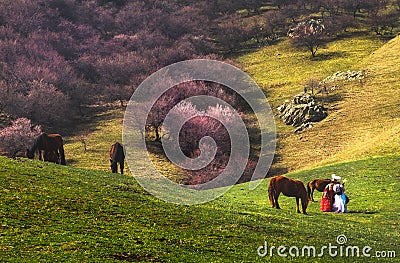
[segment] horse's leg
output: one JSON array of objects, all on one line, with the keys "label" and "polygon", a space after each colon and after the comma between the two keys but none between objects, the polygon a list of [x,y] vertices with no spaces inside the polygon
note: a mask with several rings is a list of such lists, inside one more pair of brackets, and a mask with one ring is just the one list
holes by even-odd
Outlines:
[{"label": "horse's leg", "polygon": [[123,159],[120,163],[120,166],[121,174],[123,174],[124,166],[124,162]]},{"label": "horse's leg", "polygon": [[315,202],[314,197],[313,199],[313,195],[315,188],[316,187],[311,187],[311,201]]},{"label": "horse's leg", "polygon": [[296,196],[296,209],[297,213],[301,213],[299,207],[299,197]]},{"label": "horse's leg", "polygon": [[112,173],[117,173],[117,163],[114,161],[112,161],[111,166]]},{"label": "horse's leg", "polygon": [[280,193],[281,192],[278,192],[274,194],[275,205],[277,209],[280,209],[279,202],[278,204],[278,200]]},{"label": "horse's leg", "polygon": [[56,150],[55,155],[56,164],[61,164],[60,155],[58,151],[57,152]]},{"label": "horse's leg", "polygon": [[66,165],[65,155],[63,146],[63,142],[61,139],[61,144],[59,148],[60,160],[60,164],[62,165]]},{"label": "horse's leg", "polygon": [[275,207],[274,192],[271,185],[270,186],[268,189],[268,193],[270,202],[273,208]]}]

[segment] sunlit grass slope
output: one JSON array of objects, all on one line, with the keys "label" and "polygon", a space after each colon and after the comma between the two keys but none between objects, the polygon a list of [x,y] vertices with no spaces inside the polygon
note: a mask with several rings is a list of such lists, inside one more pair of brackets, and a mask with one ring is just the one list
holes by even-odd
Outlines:
[{"label": "sunlit grass slope", "polygon": [[[87,120],[87,127],[78,127],[82,132],[82,134],[66,138],[65,146],[66,160],[68,165],[76,167],[99,170],[108,171],[110,170],[110,157],[109,152],[112,144],[122,141],[122,132],[123,110],[117,109],[109,109],[92,117],[90,120]],[[86,150],[85,152],[83,141],[86,143]]]},{"label": "sunlit grass slope", "polygon": [[[79,135],[66,137],[65,148],[67,165],[75,167],[105,171],[110,171],[110,156],[109,152],[112,144],[116,142],[122,143],[122,132],[124,113],[124,108],[112,108],[98,114],[92,118],[85,128],[83,124],[79,129],[84,130],[83,135]],[[156,145],[156,142],[150,142],[148,146],[149,151],[149,155],[153,163],[165,177],[171,178],[179,182],[184,176],[183,172],[176,166],[169,162],[165,156]],[[144,162],[139,155],[135,153],[131,153],[131,159],[137,162]],[[126,161],[124,173],[132,175]],[[86,152],[82,142],[82,138],[86,144]]]},{"label": "sunlit grass slope", "polygon": [[278,129],[278,143],[276,167],[291,171],[308,167],[316,167],[322,164],[332,163],[390,154],[400,155],[400,133],[400,41],[399,36],[385,44],[374,36],[356,36],[351,38],[345,38],[326,45],[318,51],[319,58],[311,60],[307,53],[296,50],[289,46],[287,41],[272,47],[267,47],[257,52],[242,56],[238,60],[244,68],[264,89],[273,108],[302,91],[307,79],[315,77],[321,80],[337,71],[358,70],[365,70],[367,77],[362,81],[340,83],[336,90],[332,91],[326,96],[318,95],[328,109],[329,116],[313,128],[299,134],[293,134],[294,128],[283,124],[280,120],[276,118]]},{"label": "sunlit grass slope", "polygon": [[384,43],[375,37],[362,35],[344,38],[327,44],[319,49],[315,58],[311,58],[308,52],[294,48],[288,39],[276,45],[265,47],[258,51],[241,56],[236,59],[245,71],[251,75],[258,84],[267,94],[271,106],[277,106],[285,100],[302,91],[307,80],[311,78],[320,78],[321,80],[325,77],[340,70],[358,69],[358,64],[377,49],[381,47]]},{"label": "sunlit grass slope", "polygon": [[[332,257],[326,252],[324,257],[279,257],[275,249],[273,258],[257,256],[257,248],[267,242],[269,247],[315,246],[320,254],[321,246],[337,245],[336,237],[342,234],[347,236],[346,246],[372,247],[371,256],[377,251],[394,251],[400,256],[398,234],[400,206],[399,185],[399,162],[395,157],[373,158],[290,174],[294,178],[300,178],[305,181],[317,177],[327,177],[334,172],[349,180],[346,186],[350,201],[348,214],[323,213],[319,211],[319,202],[309,204],[308,216],[295,213],[295,202],[294,198],[280,197],[281,211],[271,208],[267,200],[267,178],[256,190],[248,191],[248,184],[236,185],[222,197],[206,204],[193,206],[182,206],[163,202],[147,194],[132,177],[106,172],[82,169],[23,159],[11,160],[0,156],[0,261],[12,262],[245,262],[310,262],[365,262],[376,262],[377,258],[336,256]],[[395,257],[378,262],[395,262]],[[321,192],[315,194],[316,200],[320,200]]]}]

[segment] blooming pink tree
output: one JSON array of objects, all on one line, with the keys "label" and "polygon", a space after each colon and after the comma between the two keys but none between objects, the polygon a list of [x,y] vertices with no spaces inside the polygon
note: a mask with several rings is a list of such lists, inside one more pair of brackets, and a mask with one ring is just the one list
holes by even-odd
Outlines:
[{"label": "blooming pink tree", "polygon": [[[189,176],[185,180],[185,184],[196,184],[208,182],[218,176],[226,167],[230,157],[231,151],[231,139],[232,133],[239,133],[234,121],[234,112],[228,107],[220,105],[211,106],[204,110],[197,109],[198,105],[194,105],[190,102],[186,101],[181,101],[171,112],[171,120],[175,120],[179,123],[182,120],[188,120],[180,127],[171,123],[163,127],[166,134],[175,134],[179,133],[179,148],[189,158],[184,162],[189,162],[189,167],[191,161],[200,156],[200,154],[208,157],[204,160],[213,160],[206,166],[199,170],[186,170]],[[200,146],[201,140],[206,137],[210,137],[215,141],[215,145],[203,141]],[[173,140],[177,138],[169,138]]]},{"label": "blooming pink tree", "polygon": [[22,152],[29,148],[32,144],[35,138],[42,133],[41,126],[37,125],[36,126],[32,125],[31,120],[24,118],[20,118],[12,122],[11,126],[4,128],[0,130],[0,152],[14,158],[17,154]]}]

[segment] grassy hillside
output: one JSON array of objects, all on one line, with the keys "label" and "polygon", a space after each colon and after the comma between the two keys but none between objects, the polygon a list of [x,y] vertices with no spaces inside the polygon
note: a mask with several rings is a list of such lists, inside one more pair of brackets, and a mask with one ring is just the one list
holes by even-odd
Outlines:
[{"label": "grassy hillside", "polygon": [[[342,83],[326,97],[322,97],[330,115],[315,127],[300,134],[294,134],[292,128],[277,120],[279,144],[276,167],[294,171],[287,176],[306,182],[313,178],[325,178],[335,173],[347,179],[346,188],[350,199],[348,215],[319,212],[319,203],[310,203],[307,216],[295,213],[295,202],[294,198],[280,197],[281,210],[272,209],[268,203],[267,192],[268,178],[255,191],[248,191],[248,184],[236,185],[222,197],[209,203],[193,206],[182,206],[166,203],[153,197],[143,190],[131,176],[109,173],[109,147],[116,141],[121,141],[123,109],[115,109],[96,115],[82,128],[86,134],[66,138],[67,167],[23,159],[11,160],[0,156],[0,261],[15,262],[264,262],[309,262],[309,257],[279,257],[275,249],[274,257],[259,258],[256,249],[267,241],[269,246],[314,246],[319,249],[330,244],[337,245],[336,236],[343,234],[348,238],[346,245],[362,247],[371,246],[373,255],[378,251],[395,251],[397,258],[378,259],[383,262],[395,262],[400,255],[399,228],[400,175],[400,115],[399,111],[400,41],[399,36],[386,44],[374,37],[362,35],[336,41],[319,50],[317,59],[310,60],[308,53],[292,49],[288,42],[265,48],[237,59],[267,93],[272,108],[301,91],[306,80],[313,77],[323,78],[339,70],[365,70],[369,75],[360,83]],[[377,262],[377,258],[331,257],[326,252],[323,258],[313,257],[312,262]],[[168,164],[162,156],[153,153],[152,157],[167,176],[179,177],[180,171]],[[320,201],[321,193],[315,193],[316,200]],[[87,145],[87,151],[83,149],[82,138]]]},{"label": "grassy hillside", "polygon": [[[367,71],[368,77],[362,85],[344,85],[343,90],[345,99],[337,105],[337,111],[333,112],[333,116],[327,119],[331,125],[322,124],[322,129],[329,130],[329,134],[334,134],[334,136],[328,136],[341,143],[335,144],[340,147],[333,155],[321,162],[323,164],[343,161],[344,160],[353,160],[370,156],[380,156],[400,153],[400,85],[399,81],[400,75],[400,38],[398,36],[366,58],[359,66]],[[309,134],[312,136],[316,134]]]},{"label": "grassy hillside", "polygon": [[388,154],[398,154],[400,150],[400,117],[399,106],[400,88],[399,84],[400,70],[400,41],[399,36],[382,46],[383,42],[373,36],[360,35],[350,38],[344,38],[328,44],[317,53],[318,58],[310,60],[309,54],[293,49],[287,41],[273,47],[267,47],[257,52],[242,56],[237,59],[249,74],[257,81],[267,94],[270,104],[274,108],[303,90],[304,85],[308,79],[313,78],[322,79],[337,71],[358,70],[365,70],[367,77],[362,81],[342,83],[327,95],[317,95],[328,109],[329,116],[313,128],[300,134],[293,134],[293,127],[287,126],[276,117],[276,121],[279,136],[276,167],[291,171],[311,167],[316,167],[322,164],[342,162],[348,160],[354,160],[371,156],[380,156]]},{"label": "grassy hillside", "polygon": [[[279,171],[293,171],[310,167],[317,167],[323,164],[342,162],[348,160],[399,153],[400,149],[399,135],[400,123],[399,103],[400,91],[398,79],[400,75],[400,60],[399,56],[400,44],[399,36],[386,44],[374,36],[361,35],[341,39],[331,43],[319,50],[317,58],[310,60],[309,53],[293,49],[287,41],[274,46],[264,48],[259,51],[237,58],[243,67],[259,84],[265,91],[273,110],[285,100],[302,91],[305,81],[310,78],[323,78],[339,70],[344,71],[350,69],[367,71],[367,77],[361,82],[340,83],[337,89],[330,92],[328,96],[317,95],[329,110],[329,116],[313,128],[300,134],[294,134],[292,126],[287,126],[277,118],[278,142],[275,167]],[[121,141],[121,134],[123,115],[123,108],[103,112],[90,120],[90,127],[85,138],[88,148],[85,153],[81,142],[82,136],[69,137],[66,145],[67,161],[71,166],[109,171],[109,147],[116,141]],[[161,155],[153,154],[154,163],[161,163],[160,167],[166,176],[179,177],[183,174],[173,166],[169,165]]]},{"label": "grassy hillside", "polygon": [[[267,179],[255,191],[248,191],[248,184],[237,185],[222,197],[209,203],[195,206],[182,206],[165,203],[147,194],[132,177],[96,171],[66,167],[25,159],[11,160],[0,156],[0,182],[2,186],[0,193],[0,257],[1,261],[18,262],[114,262],[122,261],[147,262],[265,262],[271,257],[262,258],[257,256],[257,248],[266,242],[271,246],[314,246],[319,250],[323,245],[336,244],[336,237],[343,233],[348,239],[346,245],[363,247],[369,244],[373,249],[371,253],[378,251],[394,251],[400,256],[400,246],[398,234],[400,206],[394,205],[399,202],[399,159],[395,157],[374,158],[315,169],[288,175],[306,181],[315,177],[326,177],[334,172],[348,179],[347,192],[351,199],[348,214],[323,213],[319,211],[319,203],[310,203],[307,216],[295,213],[295,199],[280,197],[282,210],[272,209],[267,201]],[[271,262],[308,262],[308,257],[281,258],[275,253]],[[340,257],[333,258],[328,254],[322,258],[313,258],[313,262],[348,262],[350,258]],[[351,257],[350,262],[375,262],[377,258]],[[316,200],[320,200],[321,193],[316,193]],[[393,258],[382,262],[394,262]]]},{"label": "grassy hillside", "polygon": [[[82,134],[66,138],[65,146],[66,158],[67,164],[76,167],[98,170],[110,171],[109,152],[112,144],[116,142],[121,142],[122,134],[122,128],[123,110],[109,109],[96,115],[88,121],[87,127],[80,127],[82,131]],[[86,145],[86,152],[85,150],[82,141],[84,141]]]},{"label": "grassy hillside", "polygon": [[315,58],[311,58],[309,52],[295,48],[291,45],[289,39],[272,46],[268,46],[257,51],[246,54],[235,59],[241,64],[244,70],[251,75],[261,88],[263,88],[267,95],[271,106],[278,106],[285,100],[302,91],[307,80],[311,78],[320,78],[321,80],[327,76],[339,70],[358,69],[360,63],[373,52],[382,46],[385,43],[374,36],[370,36],[363,34],[350,36],[331,42],[319,49]]},{"label": "grassy hillside", "polygon": [[[94,116],[86,126],[80,129],[85,130],[84,135],[79,135],[68,137],[67,136],[65,145],[66,159],[68,165],[73,167],[90,169],[104,171],[110,171],[110,157],[109,152],[112,144],[116,142],[122,142],[122,128],[124,113],[124,108],[112,108],[105,111]],[[149,152],[153,162],[164,175],[170,178],[173,178],[179,182],[185,175],[178,167],[168,162],[167,158],[161,153],[159,147],[152,147],[155,142],[152,142],[147,146],[152,148],[151,152]],[[124,174],[131,175],[131,174],[126,164]],[[86,152],[82,141],[83,139],[86,144]]]}]

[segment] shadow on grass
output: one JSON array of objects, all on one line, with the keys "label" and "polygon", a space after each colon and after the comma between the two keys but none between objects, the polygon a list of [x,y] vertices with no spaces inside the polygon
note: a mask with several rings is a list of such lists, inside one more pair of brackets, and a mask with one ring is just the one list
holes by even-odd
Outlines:
[{"label": "shadow on grass", "polygon": [[323,105],[328,104],[330,104],[344,100],[343,99],[343,94],[337,93],[333,93],[335,94],[322,94],[317,97],[317,100],[323,104]]},{"label": "shadow on grass", "polygon": [[279,39],[257,43],[256,42],[245,44],[240,45],[240,47],[236,47],[235,49],[229,50],[224,50],[221,48],[218,53],[227,58],[235,59],[244,55],[252,53],[264,48],[277,45],[278,44],[284,40],[284,38],[279,38]]},{"label": "shadow on grass", "polygon": [[288,173],[288,169],[286,168],[279,167],[275,168],[271,167],[273,168],[270,168],[267,174],[267,177],[271,177],[279,175],[287,174]]},{"label": "shadow on grass", "polygon": [[99,122],[105,121],[109,121],[119,118],[123,119],[123,113],[126,108],[118,106],[112,105],[101,105],[103,106],[89,107],[91,106],[84,107],[85,111],[83,115],[77,115],[73,117],[68,125],[65,125],[61,128],[57,128],[62,131],[62,135],[68,137],[73,136],[86,135],[95,131],[98,129],[97,126]]},{"label": "shadow on grass", "polygon": [[369,31],[367,30],[357,30],[359,31],[348,32],[350,31],[344,32],[338,32],[335,37],[335,40],[343,40],[348,39],[365,36],[369,36]]},{"label": "shadow on grass", "polygon": [[374,211],[367,211],[355,210],[353,211],[348,211],[349,214],[375,214],[379,212]]},{"label": "shadow on grass", "polygon": [[67,166],[68,165],[72,165],[78,163],[79,163],[79,161],[75,159],[66,159]]},{"label": "shadow on grass", "polygon": [[345,52],[341,52],[335,51],[333,52],[317,53],[315,57],[311,57],[310,61],[323,61],[330,60],[334,58],[345,57],[346,55],[346,53]]}]

